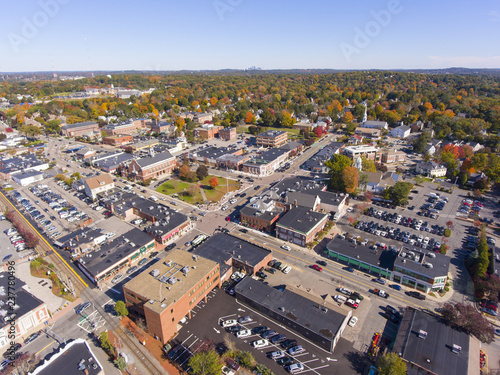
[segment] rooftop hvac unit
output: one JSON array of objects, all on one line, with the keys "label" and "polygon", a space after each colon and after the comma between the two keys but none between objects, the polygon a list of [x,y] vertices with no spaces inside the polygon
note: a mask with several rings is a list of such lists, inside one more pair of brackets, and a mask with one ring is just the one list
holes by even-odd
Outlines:
[{"label": "rooftop hvac unit", "polygon": [[419,338],[424,339],[427,337],[427,332],[423,330],[419,330],[418,335]]},{"label": "rooftop hvac unit", "polygon": [[436,254],[434,253],[430,252],[429,251],[428,256],[432,258],[436,258]]},{"label": "rooftop hvac unit", "polygon": [[427,262],[426,267],[432,269],[433,267],[434,266],[430,263],[428,263]]},{"label": "rooftop hvac unit", "polygon": [[452,348],[452,352],[456,354],[459,354],[460,353],[462,349],[461,346],[454,344],[453,344]]},{"label": "rooftop hvac unit", "polygon": [[157,269],[155,269],[151,271],[150,274],[154,277],[158,277],[160,273],[161,272]]},{"label": "rooftop hvac unit", "polygon": [[189,273],[190,269],[190,267],[188,266],[186,266],[182,268],[181,271],[185,274]]},{"label": "rooftop hvac unit", "polygon": [[174,277],[171,277],[168,281],[169,284],[174,285],[177,281],[178,280]]},{"label": "rooftop hvac unit", "polygon": [[169,267],[172,265],[172,261],[168,260],[170,261],[165,261],[164,264]]}]

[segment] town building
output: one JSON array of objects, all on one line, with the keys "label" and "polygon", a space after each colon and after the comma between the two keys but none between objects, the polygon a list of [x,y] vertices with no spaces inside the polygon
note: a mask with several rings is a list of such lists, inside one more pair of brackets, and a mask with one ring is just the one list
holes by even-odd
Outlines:
[{"label": "town building", "polygon": [[355,135],[362,136],[363,138],[367,138],[373,140],[379,140],[381,137],[381,130],[376,128],[371,128],[357,127],[355,130]]},{"label": "town building", "polygon": [[[209,164],[207,165],[213,166],[217,165],[217,160],[222,157],[225,157],[226,155],[240,157],[244,150],[233,147],[220,147],[212,146],[210,147],[200,148],[189,153],[189,157],[199,163]],[[248,160],[249,156],[247,154],[243,159]]]},{"label": "town building", "polygon": [[242,170],[242,165],[250,159],[250,154],[225,154],[216,158],[215,162],[215,166],[219,168],[225,169]]},{"label": "town building", "polygon": [[436,374],[443,375],[480,375],[479,361],[480,343],[476,338],[447,324],[439,317],[430,313],[407,306],[400,322],[392,351],[406,362],[406,375]]},{"label": "town building", "polygon": [[103,244],[99,249],[85,254],[77,260],[77,264],[80,269],[93,283],[99,287],[104,282],[112,278],[125,268],[129,267],[143,258],[149,255],[155,248],[155,240],[144,232],[136,228],[134,228],[124,234],[116,237],[112,241]]},{"label": "town building", "polygon": [[213,289],[221,285],[219,263],[181,250],[174,250],[161,260],[148,268],[123,286],[124,297],[127,308],[145,319],[148,332],[163,343],[170,341],[178,331],[178,323],[185,317],[191,318],[194,307],[201,301],[207,302],[207,296]]},{"label": "town building", "polygon": [[325,246],[325,255],[339,262],[367,273],[388,279],[400,284],[426,292],[441,290],[445,286],[449,269],[450,258],[440,253],[419,251],[415,249],[411,250],[407,248],[400,249],[393,247],[389,249],[384,249],[377,245],[369,246],[362,245],[355,240],[344,239],[338,235]]},{"label": "town building", "polygon": [[117,151],[113,152],[102,153],[97,156],[95,156],[85,161],[90,165],[103,171],[107,173],[115,173],[119,168],[122,163],[129,161],[134,158],[130,153],[126,153],[122,151]]},{"label": "town building", "polygon": [[411,132],[411,128],[409,126],[403,125],[401,125],[391,130],[391,136],[397,138],[405,138],[409,136]]},{"label": "town building", "polygon": [[437,163],[430,161],[432,162],[421,162],[417,164],[415,169],[417,173],[428,176],[435,177],[441,177],[446,176],[447,170],[446,166]]},{"label": "town building", "polygon": [[339,154],[344,146],[344,144],[339,142],[333,142],[325,147],[321,149],[304,163],[304,168],[314,173],[327,173],[329,169],[325,165],[324,163],[332,158],[334,154]]},{"label": "town building", "polygon": [[122,163],[119,169],[124,178],[132,179],[137,181],[144,182],[148,180],[161,178],[172,173],[177,164],[175,157],[171,155],[169,151],[164,151],[164,152],[156,154],[152,151],[151,156],[139,159],[132,159],[129,161]]},{"label": "town building", "polygon": [[402,151],[386,151],[381,153],[381,162],[386,164],[397,163],[404,163],[406,160],[406,153]]},{"label": "town building", "polygon": [[122,134],[137,134],[141,130],[145,128],[144,119],[137,119],[139,120],[134,120],[113,124],[109,124],[104,126],[103,130],[106,132],[107,136]]},{"label": "town building", "polygon": [[61,134],[66,137],[72,137],[92,136],[99,131],[99,127],[98,123],[91,121],[83,122],[71,124],[66,124],[61,127]]},{"label": "town building", "polygon": [[241,170],[244,172],[259,176],[267,176],[272,174],[279,168],[288,160],[290,153],[288,150],[280,148],[272,148],[272,149],[265,151],[258,155],[241,164]]},{"label": "town building", "polygon": [[174,135],[177,128],[174,124],[173,122],[159,121],[152,121],[149,125],[151,132],[154,133],[166,134],[167,135],[172,136]]},{"label": "town building", "polygon": [[93,149],[85,147],[75,152],[74,154],[77,159],[81,161],[94,157],[96,155],[96,151]]},{"label": "town building", "polygon": [[207,140],[212,139],[219,135],[219,131],[224,128],[222,126],[218,126],[211,124],[204,124],[200,127],[196,127],[193,131],[195,138],[198,137],[204,140]]},{"label": "town building", "polygon": [[[0,347],[6,347],[11,342],[26,336],[38,330],[50,317],[46,304],[31,293],[27,291],[26,283],[16,277],[16,276],[3,271],[0,275]],[[15,329],[11,332],[11,326]],[[14,335],[14,338],[8,336]],[[13,318],[13,323],[10,322]]]},{"label": "town building", "polygon": [[377,151],[378,153],[379,149],[370,145],[360,145],[358,146],[348,146],[343,149],[343,154],[349,157],[353,160],[355,160],[359,157],[363,157],[363,156],[370,160],[378,160],[377,155]]},{"label": "town building", "polygon": [[53,241],[54,245],[61,249],[69,251],[73,259],[77,258],[83,254],[90,252],[108,240],[108,238],[104,232],[100,229],[93,229],[88,227],[84,227],[58,238],[57,241]]},{"label": "town building", "polygon": [[263,267],[267,266],[267,264],[272,258],[272,254],[271,250],[249,242],[230,234],[218,233],[208,239],[193,250],[193,254],[213,261],[219,264],[221,282],[228,280],[233,273],[233,270],[245,273],[247,275],[253,275]]},{"label": "town building", "polygon": [[111,175],[107,174],[103,174],[85,179],[84,184],[85,194],[90,198],[94,200],[96,199],[98,194],[114,189],[115,185]]},{"label": "town building", "polygon": [[382,194],[388,187],[392,186],[402,178],[399,174],[391,172],[385,172],[377,171],[375,172],[363,172],[363,174],[367,176],[366,192],[367,190],[376,194]]},{"label": "town building", "polygon": [[285,326],[328,352],[334,352],[337,343],[345,329],[352,314],[352,310],[345,310],[319,297],[288,286],[280,290],[248,277],[238,283],[235,288],[235,295],[237,299],[260,313]]},{"label": "town building", "polygon": [[268,131],[261,133],[256,136],[256,142],[258,146],[276,148],[281,146],[286,143],[288,137],[288,133],[284,131],[272,130],[268,130]]},{"label": "town building", "polygon": [[236,128],[232,127],[228,127],[219,130],[219,138],[225,140],[225,141],[229,141],[236,140],[237,136],[237,133]]},{"label": "town building", "polygon": [[388,130],[388,123],[384,121],[372,120],[367,120],[369,121],[365,121],[360,124],[360,127],[367,128],[373,128],[381,130]]},{"label": "town building", "polygon": [[276,197],[274,200],[273,197],[268,194],[264,194],[259,197],[252,197],[249,203],[240,209],[240,223],[245,226],[270,233],[274,230],[275,224],[279,218],[280,214],[283,213],[283,209],[276,206]]},{"label": "town building", "polygon": [[122,134],[117,134],[119,135],[114,135],[103,137],[102,142],[104,143],[102,144],[110,145],[116,147],[120,147],[128,144],[133,143],[133,137],[132,135]]},{"label": "town building", "polygon": [[305,207],[295,207],[286,212],[285,214],[278,222],[276,225],[276,237],[282,240],[297,244],[304,247],[309,243],[313,241],[318,232],[322,230],[326,224],[328,218],[328,214],[312,211]]},{"label": "town building", "polygon": [[51,356],[36,367],[34,371],[29,374],[33,375],[52,375],[56,374],[73,375],[104,375],[103,367],[89,345],[86,340],[78,338],[62,344],[55,353],[51,353]]},{"label": "town building", "polygon": [[5,180],[9,180],[14,174],[23,173],[34,171],[44,171],[50,167],[48,163],[39,160],[35,154],[30,154],[26,155],[21,155],[13,157],[5,158],[0,159],[0,178]]}]

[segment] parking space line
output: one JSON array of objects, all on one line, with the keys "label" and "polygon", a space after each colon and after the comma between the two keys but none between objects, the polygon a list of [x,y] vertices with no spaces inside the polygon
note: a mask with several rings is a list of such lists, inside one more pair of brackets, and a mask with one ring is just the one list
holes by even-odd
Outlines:
[{"label": "parking space line", "polygon": [[111,297],[110,299],[100,306],[103,307],[109,303],[111,301],[112,301]]},{"label": "parking space line", "polygon": [[221,320],[225,320],[227,318],[238,315],[236,314],[229,314],[231,315],[224,316],[219,318],[219,322]]},{"label": "parking space line", "polygon": [[181,341],[181,345],[183,345],[187,340],[193,336],[193,334],[192,334],[186,338],[182,343]]}]

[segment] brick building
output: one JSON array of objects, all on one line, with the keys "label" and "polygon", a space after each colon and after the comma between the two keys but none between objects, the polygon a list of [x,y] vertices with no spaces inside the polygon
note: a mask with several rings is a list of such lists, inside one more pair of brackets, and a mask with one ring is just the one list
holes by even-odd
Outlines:
[{"label": "brick building", "polygon": [[120,168],[121,175],[126,178],[130,178],[138,181],[143,182],[149,179],[159,178],[167,174],[171,174],[176,165],[175,157],[171,155],[169,151],[165,151],[156,155],[152,154],[152,156],[140,159],[133,159],[122,164]]},{"label": "brick building", "polygon": [[401,151],[386,151],[381,154],[381,162],[386,164],[404,162],[406,161],[406,153],[405,153]]},{"label": "brick building", "polygon": [[279,147],[286,143],[288,135],[288,133],[284,131],[272,130],[268,130],[268,131],[261,133],[257,135],[256,140],[258,146],[269,147]]},{"label": "brick building", "polygon": [[98,123],[91,121],[83,122],[63,125],[61,128],[61,134],[64,136],[69,137],[92,136],[94,133],[99,131],[99,127]]},{"label": "brick building", "polygon": [[219,135],[219,131],[224,128],[221,126],[216,126],[212,124],[205,124],[200,127],[194,129],[195,138],[196,137],[198,137],[205,140],[212,139]]},{"label": "brick building", "polygon": [[105,125],[103,129],[107,135],[128,134],[135,134],[142,129],[145,128],[145,120],[143,119],[134,120],[115,124],[111,124]]},{"label": "brick building", "polygon": [[191,318],[191,312],[198,303],[202,301],[207,302],[207,295],[216,287],[221,285],[219,264],[211,260],[180,250],[175,250],[124,285],[123,290],[127,308],[144,317],[149,333],[164,343],[168,342],[177,332],[178,323],[185,317]]},{"label": "brick building", "polygon": [[284,215],[278,222],[276,226],[276,237],[282,240],[297,244],[304,247],[309,243],[313,241],[318,232],[320,232],[324,227],[327,221],[328,215],[324,213],[316,212],[312,211],[308,208],[299,206],[293,208]]},{"label": "brick building", "polygon": [[237,136],[236,128],[232,127],[228,127],[219,130],[219,138],[227,141],[236,140]]},{"label": "brick building", "polygon": [[129,144],[133,142],[133,137],[130,135],[126,135],[120,134],[122,135],[113,135],[104,137],[102,141],[103,143],[104,144],[119,147]]}]

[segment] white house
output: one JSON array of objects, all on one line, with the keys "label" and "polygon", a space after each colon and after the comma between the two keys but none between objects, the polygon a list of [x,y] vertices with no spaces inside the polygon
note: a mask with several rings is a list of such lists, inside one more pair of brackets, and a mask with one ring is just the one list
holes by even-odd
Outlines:
[{"label": "white house", "polygon": [[442,177],[446,175],[447,169],[444,165],[441,165],[434,162],[422,162],[416,165],[416,172],[423,175],[426,175],[434,177]]},{"label": "white house", "polygon": [[365,128],[373,128],[381,130],[383,129],[387,130],[388,128],[388,123],[384,121],[370,120],[366,121],[365,121],[360,124],[360,127]]},{"label": "white house", "polygon": [[113,180],[109,174],[105,174],[86,179],[84,183],[85,188],[85,192],[87,196],[93,199],[96,199],[97,195],[106,191],[113,189],[115,186]]},{"label": "white house", "polygon": [[391,136],[397,138],[405,138],[409,136],[411,132],[411,128],[405,125],[401,125],[391,130]]}]

